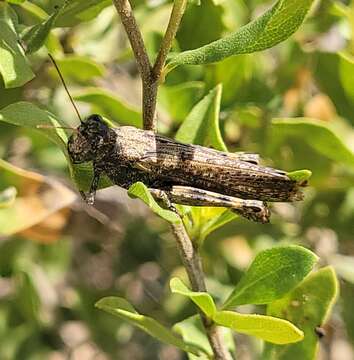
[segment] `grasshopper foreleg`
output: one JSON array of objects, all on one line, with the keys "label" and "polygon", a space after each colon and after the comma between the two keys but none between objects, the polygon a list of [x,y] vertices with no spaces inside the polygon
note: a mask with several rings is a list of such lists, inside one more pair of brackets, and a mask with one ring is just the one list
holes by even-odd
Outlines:
[{"label": "grasshopper foreleg", "polygon": [[257,200],[246,200],[217,193],[197,188],[182,186],[172,186],[172,188],[168,190],[153,189],[149,189],[154,197],[165,202],[167,197],[169,203],[174,203],[183,205],[198,206],[223,207],[229,208],[236,213],[250,220],[263,223],[269,222],[270,212],[265,203]]},{"label": "grasshopper foreleg", "polygon": [[89,191],[86,195],[83,191],[80,191],[80,193],[85,202],[89,205],[93,205],[95,200],[96,191],[97,191],[101,173],[102,173],[102,169],[101,171],[94,163],[93,174],[93,178],[90,187]]}]

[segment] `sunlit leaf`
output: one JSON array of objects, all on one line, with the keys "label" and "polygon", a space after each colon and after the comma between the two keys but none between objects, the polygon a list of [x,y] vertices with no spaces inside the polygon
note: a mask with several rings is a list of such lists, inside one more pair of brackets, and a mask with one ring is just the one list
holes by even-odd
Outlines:
[{"label": "sunlit leaf", "polygon": [[203,0],[200,6],[188,6],[186,11],[182,19],[180,27],[176,37],[178,42],[179,47],[183,50],[187,50],[199,47],[207,44],[220,38],[226,29],[224,18],[224,8],[214,0]]},{"label": "sunlit leaf", "polygon": [[70,79],[87,84],[87,82],[97,77],[101,77],[105,75],[105,70],[104,66],[87,57],[79,56],[66,56],[62,58],[57,58],[56,61],[66,81]]},{"label": "sunlit leaf", "polygon": [[233,55],[249,53],[263,50],[272,47],[291,36],[298,28],[304,20],[306,15],[314,0],[278,0],[273,7],[262,15],[233,33],[221,39],[217,40],[197,49],[186,51],[176,55],[167,66],[167,71],[181,64],[203,64],[216,62]]},{"label": "sunlit leaf", "polygon": [[289,178],[295,181],[300,182],[308,180],[311,177],[312,173],[310,170],[303,169],[305,170],[299,170],[291,172],[288,172],[287,175]]},{"label": "sunlit leaf", "polygon": [[349,54],[345,53],[340,53],[339,55],[340,57],[339,68],[342,85],[349,99],[354,103],[354,89],[353,85],[354,81],[354,57]]},{"label": "sunlit leaf", "polygon": [[[195,315],[175,324],[172,329],[183,336],[183,339],[189,343],[194,344],[202,348],[206,352],[200,354],[197,356],[189,353],[188,356],[190,360],[209,360],[213,357],[213,352],[212,350],[199,315]],[[232,332],[229,328],[221,327],[219,331],[225,344],[230,352],[235,353],[235,345]]]},{"label": "sunlit leaf", "polygon": [[173,121],[180,122],[185,119],[195,103],[198,99],[204,88],[204,83],[197,81],[193,81],[171,86],[161,86],[159,90],[159,100],[164,108],[167,110]]},{"label": "sunlit leaf", "polygon": [[63,27],[67,27],[76,25],[82,22],[91,20],[95,18],[103,9],[112,4],[111,0],[71,0],[65,10],[60,13],[60,15],[55,24],[55,26]]},{"label": "sunlit leaf", "polygon": [[129,196],[139,198],[147,205],[158,215],[169,222],[174,223],[179,223],[181,222],[180,218],[177,214],[172,211],[164,209],[158,205],[146,186],[141,182],[137,182],[130,186],[128,192]]},{"label": "sunlit leaf", "polygon": [[23,35],[21,39],[24,42],[27,55],[35,52],[41,48],[45,42],[55,22],[59,15],[61,10],[65,7],[66,3],[64,1],[63,6],[59,7],[59,6],[55,8],[53,12],[47,19],[42,22],[35,25],[28,29]]},{"label": "sunlit leaf", "polygon": [[170,281],[170,288],[172,292],[189,297],[208,317],[213,318],[216,311],[216,308],[213,300],[209,294],[205,292],[194,292],[189,289],[179,278],[172,278]]},{"label": "sunlit leaf", "polygon": [[80,93],[74,94],[74,98],[79,101],[87,103],[94,107],[95,111],[108,118],[113,120],[118,123],[122,125],[129,125],[142,128],[142,118],[141,114],[139,110],[128,104],[123,100],[116,95],[106,90],[98,88],[87,88]]},{"label": "sunlit leaf", "polygon": [[34,77],[34,75],[24,54],[24,52],[18,41],[18,37],[12,24],[12,21],[10,12],[5,13],[4,8],[8,4],[0,4],[0,11],[2,12],[0,18],[0,73],[2,76],[5,88],[10,88],[22,86]]},{"label": "sunlit leaf", "polygon": [[218,325],[226,327],[238,332],[257,337],[263,340],[277,344],[287,344],[299,341],[303,339],[303,333],[298,328],[288,321],[274,317],[255,314],[242,314],[232,311],[218,311],[211,296],[205,292],[194,292],[190,290],[177,278],[173,278],[170,283],[171,291],[188,297],[210,318]]},{"label": "sunlit leaf", "polygon": [[245,314],[229,311],[220,311],[215,314],[214,321],[219,325],[231,328],[235,331],[249,335],[255,336],[265,341],[277,344],[286,344],[298,342],[303,339],[303,332],[300,330],[290,322],[279,318],[269,316],[254,314]]},{"label": "sunlit leaf", "polygon": [[338,285],[334,270],[330,267],[325,267],[316,272],[311,274],[299,285],[281,299],[278,300],[268,306],[267,313],[272,316],[279,316],[284,317],[302,329],[304,333],[304,341],[284,347],[272,345],[267,345],[263,354],[262,359],[266,359],[293,360],[298,359],[311,360],[316,358],[319,337],[316,333],[316,329],[322,326],[326,320],[338,294]]},{"label": "sunlit leaf", "polygon": [[305,141],[313,148],[323,155],[335,161],[353,166],[354,166],[354,153],[343,140],[343,138],[336,129],[326,122],[314,119],[304,118],[280,118],[272,120],[272,131],[274,132],[274,136],[281,133],[281,136],[295,136],[301,141]]},{"label": "sunlit leaf", "polygon": [[223,141],[219,127],[219,119],[220,105],[222,89],[220,84],[213,89],[199,102],[195,105],[180,127],[176,135],[176,140],[182,141],[182,142],[207,146],[211,146],[218,150],[227,151],[226,146]]},{"label": "sunlit leaf", "polygon": [[107,297],[98,301],[95,305],[98,308],[116,316],[123,320],[127,321],[162,342],[168,344],[173,345],[184,351],[192,353],[196,355],[200,354],[201,348],[191,344],[189,344],[178,337],[169,329],[162,325],[153,318],[137,313],[131,304],[123,298],[115,297]]},{"label": "sunlit leaf", "polygon": [[277,247],[263,251],[258,254],[225,303],[223,308],[229,308],[243,304],[266,304],[280,298],[297,285],[311,270],[318,258],[314,253],[300,246],[285,246],[283,247]]},{"label": "sunlit leaf", "polygon": [[[60,147],[61,150],[67,158],[70,174],[80,190],[87,191],[90,187],[92,181],[93,173],[92,164],[88,163],[80,164],[72,164],[68,155],[66,145],[68,136],[63,129],[56,128],[50,129],[38,128],[38,125],[65,126],[65,122],[56,118],[53,114],[43,110],[28,102],[19,102],[10,105],[0,110],[0,121],[2,121],[13,125],[22,126],[35,129],[39,131]],[[104,187],[111,184],[105,176],[100,183],[100,187]]]}]

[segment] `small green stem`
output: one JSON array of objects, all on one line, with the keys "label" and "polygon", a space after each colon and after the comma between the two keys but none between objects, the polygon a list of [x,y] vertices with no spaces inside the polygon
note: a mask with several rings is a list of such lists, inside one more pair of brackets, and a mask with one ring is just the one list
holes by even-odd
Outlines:
[{"label": "small green stem", "polygon": [[171,48],[172,44],[177,32],[183,15],[186,8],[187,0],[175,0],[173,6],[173,7],[167,28],[163,39],[161,44],[160,49],[153,67],[153,75],[156,80],[159,80],[169,52]]}]

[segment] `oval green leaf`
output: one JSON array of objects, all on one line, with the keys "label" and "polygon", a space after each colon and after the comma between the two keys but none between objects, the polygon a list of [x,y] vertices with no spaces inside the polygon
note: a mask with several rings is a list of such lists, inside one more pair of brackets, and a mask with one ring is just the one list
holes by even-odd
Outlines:
[{"label": "oval green leaf", "polygon": [[170,281],[170,288],[173,293],[176,293],[181,295],[186,296],[194,302],[208,317],[213,318],[216,311],[216,307],[214,302],[212,298],[208,293],[204,292],[196,292],[192,291],[178,278],[172,278]]},{"label": "oval green leaf", "polygon": [[226,301],[223,307],[228,308],[243,304],[266,304],[280,298],[297,285],[311,270],[318,259],[316,255],[310,251],[300,246],[284,246],[263,251],[258,254],[232,293]]},{"label": "oval green leaf", "polygon": [[220,105],[222,90],[222,86],[218,85],[213,89],[199,102],[195,105],[180,127],[176,135],[176,140],[183,142],[188,143],[206,146],[211,146],[217,150],[228,151],[222,138],[219,126],[219,121]]},{"label": "oval green leaf", "polygon": [[70,0],[68,6],[66,6],[65,10],[61,12],[54,26],[61,27],[70,27],[89,20],[93,19],[98,16],[101,11],[108,6],[112,5],[112,1],[108,0]]},{"label": "oval green leaf", "polygon": [[340,59],[339,64],[340,80],[348,98],[354,103],[354,85],[353,87],[354,79],[354,56],[353,56],[348,53],[344,53],[344,52],[339,54]]},{"label": "oval green leaf", "polygon": [[[19,102],[10,105],[0,110],[0,121],[6,122],[13,125],[21,126],[35,129],[39,131],[60,147],[67,159],[70,173],[79,190],[88,191],[92,181],[93,173],[92,164],[88,163],[80,164],[72,164],[68,155],[66,145],[68,138],[68,136],[64,130],[56,128],[50,129],[38,128],[38,125],[65,126],[65,122],[56,118],[53,114],[43,110],[28,102]],[[105,177],[100,182],[100,188],[108,186],[113,184]]]},{"label": "oval green leaf", "polygon": [[338,284],[335,273],[332,267],[325,267],[316,272],[309,275],[306,279],[283,298],[276,301],[268,306],[267,314],[273,316],[284,316],[290,321],[296,325],[300,326],[304,333],[304,340],[298,344],[294,344],[284,347],[267,344],[262,359],[296,360],[298,359],[311,360],[316,358],[316,354],[318,347],[318,342],[319,338],[315,331],[325,322],[338,295]]},{"label": "oval green leaf", "polygon": [[229,311],[220,311],[215,314],[213,319],[218,325],[230,328],[238,332],[257,337],[265,341],[277,344],[286,344],[298,342],[303,339],[303,332],[290,322],[279,318],[269,316],[254,314],[245,314]]},{"label": "oval green leaf", "polygon": [[131,304],[123,298],[115,297],[107,297],[98,301],[95,305],[96,307],[130,323],[162,342],[168,344],[173,345],[186,352],[199,355],[201,348],[195,345],[189,344],[178,337],[169,329],[162,325],[153,318],[137,313]]},{"label": "oval green leaf", "polygon": [[85,83],[87,86],[87,82],[92,81],[92,79],[96,77],[100,77],[105,75],[105,69],[103,65],[99,64],[91,59],[87,57],[79,56],[67,56],[63,58],[57,58],[56,61],[63,75],[66,80],[72,79],[78,82]]},{"label": "oval green leaf", "polygon": [[186,51],[176,55],[167,66],[166,72],[181,64],[190,64],[192,65],[216,62],[233,55],[249,53],[263,50],[272,47],[288,38],[297,30],[304,20],[314,0],[278,0],[273,7],[262,15],[230,35],[199,48],[192,50]]},{"label": "oval green leaf", "polygon": [[335,161],[352,166],[354,166],[354,153],[345,143],[342,136],[329,124],[323,121],[307,118],[281,118],[272,120],[272,131],[275,137],[278,134],[289,136],[289,135],[297,137],[303,141],[305,141],[313,148],[323,155]]},{"label": "oval green leaf", "polygon": [[[0,73],[2,76],[5,88],[12,88],[22,86],[34,77],[34,74],[31,69],[23,50],[18,41],[18,37],[12,25],[12,19],[6,19],[0,16]],[[1,6],[8,5],[6,4],[0,4]]]},{"label": "oval green leaf", "polygon": [[[195,315],[177,323],[173,326],[173,330],[180,334],[184,340],[203,348],[205,354],[202,353],[197,357],[190,353],[188,356],[190,360],[211,360],[213,357],[213,352],[212,350],[199,315]],[[222,340],[230,352],[235,353],[235,343],[233,338],[233,334],[231,329],[223,327],[219,329],[219,332],[222,337]]]},{"label": "oval green leaf", "polygon": [[122,125],[128,125],[137,127],[142,128],[142,117],[140,112],[132,106],[128,104],[123,100],[119,98],[114,94],[108,91],[97,88],[91,87],[93,88],[87,88],[83,91],[74,95],[74,99],[87,103],[93,106],[96,112],[98,112],[102,115],[107,117]]},{"label": "oval green leaf", "polygon": [[47,19],[40,23],[33,26],[26,31],[22,37],[22,41],[25,43],[26,53],[31,54],[35,52],[41,48],[44,44],[55,22],[59,15],[61,10],[66,6],[67,2],[66,0],[61,7],[56,7],[51,15]]},{"label": "oval green leaf", "polygon": [[142,200],[145,204],[149,206],[151,210],[164,219],[171,223],[181,223],[181,219],[175,212],[168,210],[164,209],[160,207],[151,194],[146,186],[141,182],[137,182],[130,186],[128,191],[128,195],[134,198],[138,198]]},{"label": "oval green leaf", "polygon": [[295,181],[300,182],[306,181],[311,177],[312,173],[310,170],[305,169],[303,170],[298,170],[290,172],[287,173],[287,176],[291,179]]}]

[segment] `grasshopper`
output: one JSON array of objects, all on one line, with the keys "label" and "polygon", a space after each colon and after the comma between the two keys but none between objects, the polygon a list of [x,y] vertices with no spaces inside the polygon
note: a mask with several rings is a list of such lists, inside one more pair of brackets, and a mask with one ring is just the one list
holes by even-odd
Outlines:
[{"label": "grasshopper", "polygon": [[[72,163],[77,164],[88,162],[93,162],[93,177],[89,192],[82,195],[88,204],[93,204],[100,177],[104,174],[115,184],[127,189],[134,183],[140,181],[146,185],[157,200],[168,200],[169,202],[183,205],[225,207],[248,219],[258,222],[265,223],[269,221],[270,215],[266,202],[291,201],[303,199],[300,187],[304,185],[289,178],[284,171],[259,165],[259,155],[251,153],[228,153],[197,145],[185,144],[147,130],[143,130],[130,126],[110,127],[100,115],[94,114],[82,120],[78,111],[68,91],[66,91],[79,117],[81,123],[69,138],[67,148]],[[55,61],[51,58],[66,89],[65,83]]]}]

